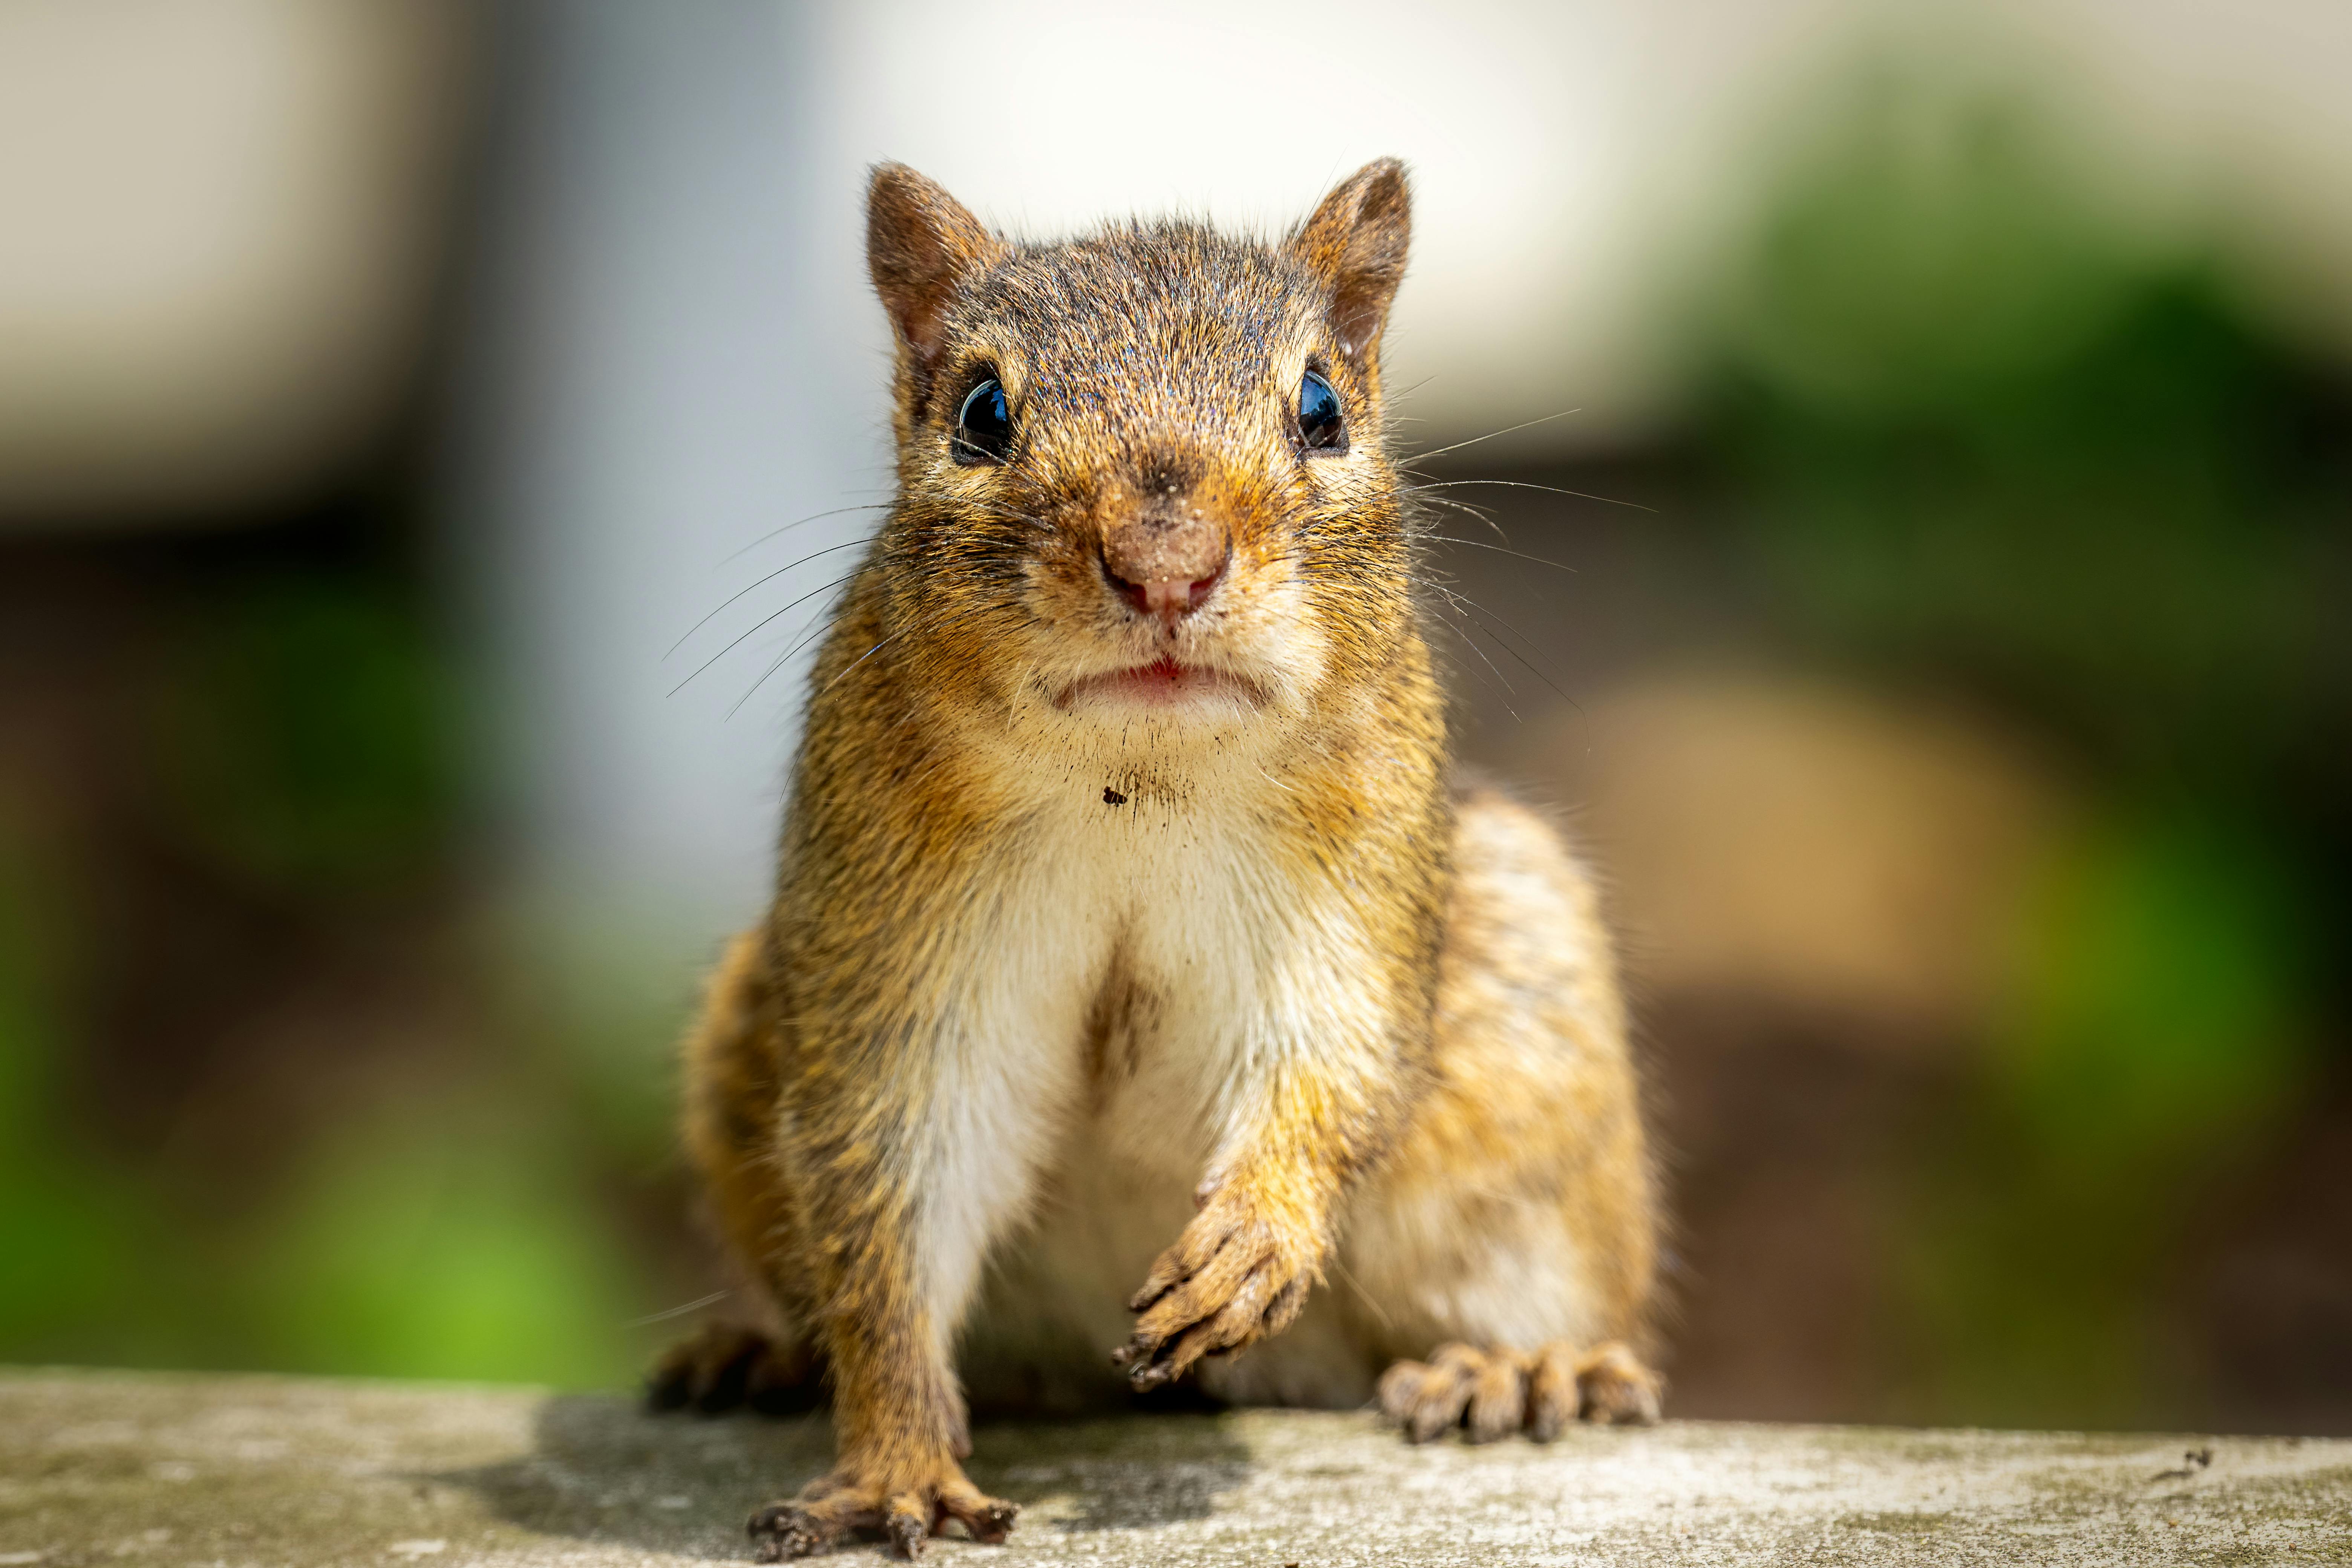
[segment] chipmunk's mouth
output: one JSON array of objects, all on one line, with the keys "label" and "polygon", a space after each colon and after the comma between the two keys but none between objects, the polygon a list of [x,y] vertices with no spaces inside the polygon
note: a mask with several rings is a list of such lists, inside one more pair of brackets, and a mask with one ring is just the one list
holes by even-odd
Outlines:
[{"label": "chipmunk's mouth", "polygon": [[1202,705],[1230,703],[1254,709],[1265,703],[1265,694],[1256,684],[1241,676],[1209,666],[1181,663],[1169,656],[1150,663],[1085,678],[1071,684],[1055,698],[1055,706],[1066,712],[1096,704],[1160,709],[1181,709]]}]

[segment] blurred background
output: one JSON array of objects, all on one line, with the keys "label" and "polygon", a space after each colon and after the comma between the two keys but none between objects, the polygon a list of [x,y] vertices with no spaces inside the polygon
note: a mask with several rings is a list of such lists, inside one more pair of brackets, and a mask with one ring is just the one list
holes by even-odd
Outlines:
[{"label": "blurred background", "polygon": [[1423,463],[1450,589],[1439,607],[1468,754],[1561,807],[1611,883],[1675,1196],[1673,1408],[1686,1415],[2352,1433],[2352,10],[2326,0],[2069,0],[1963,5],[1680,0],[1327,8],[961,6],[368,0],[7,0],[0,16],[0,1359],[625,1384],[716,1283],[672,1144],[671,1043],[720,936],[756,915],[809,650],[801,647],[887,499],[885,333],[858,257],[863,167],[911,161],[1003,226],[1050,236],[1110,213],[1182,210],[1274,229],[1368,157],[1401,153],[1417,172],[1416,251],[1387,350],[1408,440]]}]

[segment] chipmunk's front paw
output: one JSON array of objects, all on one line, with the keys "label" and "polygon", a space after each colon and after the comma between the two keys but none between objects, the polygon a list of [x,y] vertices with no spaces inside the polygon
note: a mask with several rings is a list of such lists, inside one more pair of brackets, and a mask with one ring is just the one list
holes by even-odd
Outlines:
[{"label": "chipmunk's front paw", "polygon": [[1298,1237],[1253,1213],[1245,1205],[1212,1200],[1156,1263],[1129,1306],[1140,1314],[1131,1339],[1113,1354],[1113,1363],[1126,1368],[1133,1386],[1144,1390],[1179,1378],[1204,1355],[1232,1353],[1287,1327],[1298,1316],[1314,1279],[1320,1249],[1314,1238]]},{"label": "chipmunk's front paw", "polygon": [[1528,1357],[1455,1343],[1441,1346],[1427,1363],[1399,1360],[1383,1373],[1378,1390],[1382,1413],[1414,1442],[1426,1442],[1459,1426],[1471,1442],[1491,1441],[1523,1429],[1538,1441],[1550,1441],[1573,1419],[1609,1425],[1648,1424],[1659,1418],[1662,1378],[1637,1360],[1625,1345],[1612,1342],[1583,1354],[1557,1341]]},{"label": "chipmunk's front paw", "polygon": [[879,1474],[867,1467],[846,1462],[803,1489],[796,1499],[762,1507],[747,1523],[757,1562],[771,1563],[805,1556],[829,1547],[853,1530],[879,1531],[903,1558],[918,1558],[929,1536],[941,1533],[950,1520],[961,1521],[973,1540],[992,1544],[1003,1542],[1014,1524],[1019,1505],[981,1494],[952,1459],[940,1459],[915,1474]]}]

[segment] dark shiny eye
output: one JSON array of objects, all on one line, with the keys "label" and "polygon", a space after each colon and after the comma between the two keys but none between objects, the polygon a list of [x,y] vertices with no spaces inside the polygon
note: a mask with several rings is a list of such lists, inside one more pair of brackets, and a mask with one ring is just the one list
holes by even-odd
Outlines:
[{"label": "dark shiny eye", "polygon": [[1297,416],[1300,437],[1307,449],[1331,452],[1346,450],[1347,436],[1339,398],[1324,376],[1311,369],[1303,375],[1298,395]]},{"label": "dark shiny eye", "polygon": [[1008,402],[1001,384],[992,376],[974,384],[961,405],[950,446],[954,461],[967,466],[1007,460],[1013,438]]}]

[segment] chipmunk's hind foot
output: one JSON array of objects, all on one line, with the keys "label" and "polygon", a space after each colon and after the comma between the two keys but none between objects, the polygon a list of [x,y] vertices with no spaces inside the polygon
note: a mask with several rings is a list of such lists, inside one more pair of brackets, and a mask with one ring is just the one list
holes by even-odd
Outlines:
[{"label": "chipmunk's hind foot", "polygon": [[806,1413],[822,1405],[822,1383],[814,1353],[805,1344],[786,1345],[761,1331],[731,1323],[709,1322],[667,1350],[646,1380],[646,1405],[656,1412],[688,1408],[711,1415],[746,1405],[764,1415],[784,1415]]},{"label": "chipmunk's hind foot", "polygon": [[1561,1341],[1525,1356],[1507,1350],[1482,1351],[1460,1342],[1442,1346],[1428,1362],[1398,1361],[1379,1380],[1379,1401],[1382,1414],[1416,1443],[1427,1442],[1460,1426],[1472,1443],[1490,1442],[1522,1431],[1537,1441],[1551,1441],[1574,1420],[1610,1425],[1647,1424],[1658,1419],[1664,1381],[1622,1343],[1612,1342],[1583,1353]]}]

